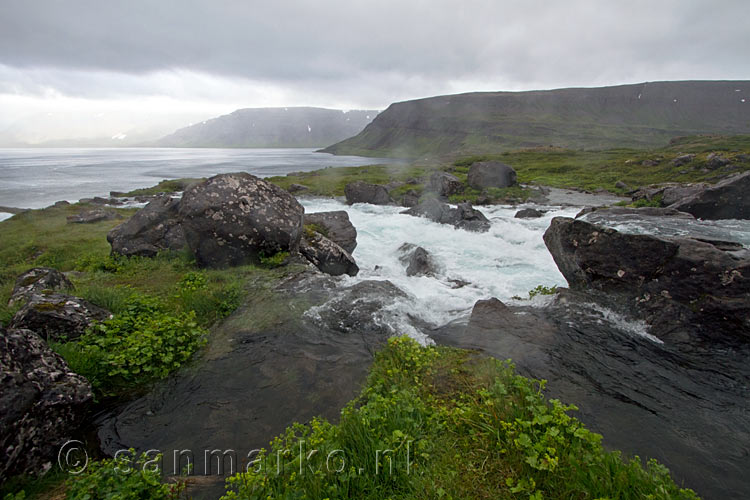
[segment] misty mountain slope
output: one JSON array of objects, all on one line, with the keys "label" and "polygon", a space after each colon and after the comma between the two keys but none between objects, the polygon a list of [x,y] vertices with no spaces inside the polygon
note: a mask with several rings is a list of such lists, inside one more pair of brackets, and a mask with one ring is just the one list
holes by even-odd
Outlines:
[{"label": "misty mountain slope", "polygon": [[651,147],[665,144],[674,136],[708,133],[725,134],[750,134],[750,81],[687,81],[683,82],[661,82],[598,88],[574,88],[544,91],[475,93],[442,96],[392,104],[358,135],[329,147],[323,151],[338,154],[414,157],[419,155],[461,152],[490,152],[522,147],[549,145],[572,148]]},{"label": "misty mountain slope", "polygon": [[355,110],[346,112],[338,110],[304,107],[290,107],[288,108],[253,108],[241,109],[225,115],[183,128],[157,141],[154,145],[162,147],[259,147],[266,148],[323,147],[357,134],[377,115],[378,111],[366,110]]}]

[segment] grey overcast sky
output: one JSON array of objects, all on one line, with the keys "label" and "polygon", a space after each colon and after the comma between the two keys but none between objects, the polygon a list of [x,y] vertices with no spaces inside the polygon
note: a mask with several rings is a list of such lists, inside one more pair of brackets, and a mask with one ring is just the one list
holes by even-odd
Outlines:
[{"label": "grey overcast sky", "polygon": [[99,125],[63,126],[68,134],[118,133],[148,121],[174,123],[228,112],[240,107],[309,105],[339,108],[384,108],[391,102],[440,94],[484,90],[516,90],[605,85],[662,80],[709,79],[750,79],[750,0],[567,0],[563,1],[399,0],[290,1],[188,0],[0,0],[0,128],[43,128],[33,117],[58,115],[101,118]]}]

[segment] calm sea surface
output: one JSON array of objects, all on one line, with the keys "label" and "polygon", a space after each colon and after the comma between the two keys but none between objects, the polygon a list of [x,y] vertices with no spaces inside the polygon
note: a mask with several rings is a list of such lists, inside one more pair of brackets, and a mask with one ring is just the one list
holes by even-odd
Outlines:
[{"label": "calm sea surface", "polygon": [[243,171],[262,177],[281,175],[297,171],[309,171],[332,166],[355,166],[379,163],[391,163],[395,160],[332,155],[324,153],[315,153],[313,149],[206,149],[164,148],[117,148],[95,149],[62,148],[58,149],[0,149],[0,206],[28,208],[41,208],[60,200],[76,201],[81,198],[107,195],[110,190],[125,191],[153,185],[164,179],[191,177],[203,177],[221,173]]}]

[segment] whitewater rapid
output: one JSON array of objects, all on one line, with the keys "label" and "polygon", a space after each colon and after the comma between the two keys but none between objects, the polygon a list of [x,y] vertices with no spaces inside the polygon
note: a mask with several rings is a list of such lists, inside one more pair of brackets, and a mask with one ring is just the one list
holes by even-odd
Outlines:
[{"label": "whitewater rapid", "polygon": [[[437,326],[466,317],[477,300],[495,297],[505,302],[512,302],[514,297],[529,298],[529,291],[539,285],[550,286],[567,286],[544,243],[542,237],[554,216],[575,216],[579,209],[574,207],[546,207],[550,210],[539,219],[515,219],[514,215],[522,207],[500,206],[477,207],[491,222],[491,229],[485,233],[477,233],[458,229],[423,218],[400,214],[402,207],[357,204],[350,206],[333,199],[301,199],[307,213],[337,210],[346,210],[357,231],[357,246],[353,253],[360,270],[357,277],[340,277],[343,286],[367,280],[389,280],[408,295],[408,300],[394,303],[393,318],[403,318],[399,322],[403,332],[418,337],[422,336],[410,325],[409,317]],[[421,246],[431,254],[439,269],[436,277],[419,276],[408,277],[399,258],[402,254],[399,249],[405,242]],[[469,283],[461,287],[457,281]]]}]

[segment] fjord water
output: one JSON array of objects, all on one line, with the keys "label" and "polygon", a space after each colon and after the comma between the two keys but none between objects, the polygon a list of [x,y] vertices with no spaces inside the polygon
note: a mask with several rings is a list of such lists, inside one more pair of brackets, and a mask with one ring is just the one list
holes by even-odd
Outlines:
[{"label": "fjord water", "polygon": [[123,191],[152,186],[164,179],[204,177],[222,173],[243,171],[262,177],[281,175],[297,171],[308,171],[334,166],[355,166],[379,163],[391,163],[395,160],[346,156],[335,156],[325,153],[315,153],[313,149],[221,149],[163,148],[59,148],[51,149],[34,148],[30,149],[0,149],[0,207],[41,208],[61,200],[76,201],[82,198],[107,195],[111,190]]}]

